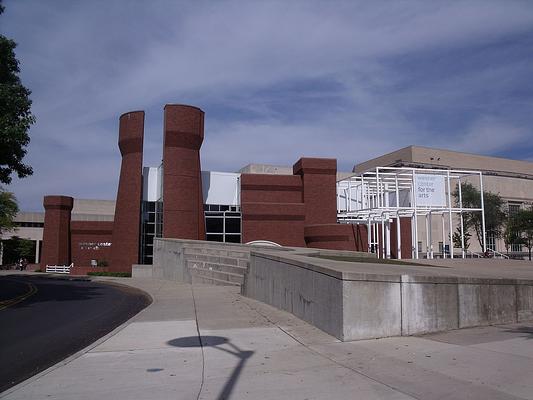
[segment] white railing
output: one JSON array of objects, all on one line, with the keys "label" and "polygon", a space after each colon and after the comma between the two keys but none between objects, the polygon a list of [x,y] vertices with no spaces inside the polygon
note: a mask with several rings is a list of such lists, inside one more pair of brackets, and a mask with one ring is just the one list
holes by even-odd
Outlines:
[{"label": "white railing", "polygon": [[465,249],[465,254],[468,259],[470,254],[470,258],[482,258],[484,257],[480,254],[476,252],[470,251],[472,250]]},{"label": "white railing", "polygon": [[487,250],[487,253],[494,258],[506,259],[510,259],[508,258],[510,257],[502,253],[495,250]]},{"label": "white railing", "polygon": [[52,273],[69,274],[70,274],[70,270],[74,265],[72,262],[69,266],[63,265],[51,265],[53,266],[46,265],[46,272]]}]

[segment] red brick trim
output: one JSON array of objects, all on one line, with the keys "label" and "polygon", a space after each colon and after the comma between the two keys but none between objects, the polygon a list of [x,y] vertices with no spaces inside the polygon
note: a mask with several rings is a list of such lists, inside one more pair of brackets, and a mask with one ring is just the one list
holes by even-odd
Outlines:
[{"label": "red brick trim", "polygon": [[183,132],[175,130],[167,130],[165,144],[166,147],[180,147],[189,149],[194,150],[199,150],[201,146],[203,141],[203,137],[191,132]]}]

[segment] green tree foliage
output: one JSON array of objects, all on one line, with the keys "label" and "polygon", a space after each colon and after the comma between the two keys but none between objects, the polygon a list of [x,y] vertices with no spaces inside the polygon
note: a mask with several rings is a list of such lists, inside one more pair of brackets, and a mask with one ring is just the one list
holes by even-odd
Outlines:
[{"label": "green tree foliage", "polygon": [[509,252],[509,248],[514,244],[518,244],[520,243],[520,239],[519,235],[516,231],[513,226],[513,222],[512,217],[510,217],[507,223],[503,232],[503,238],[507,254]]},{"label": "green tree foliage", "polygon": [[18,207],[15,196],[11,193],[3,190],[0,187],[0,234],[5,230],[9,230],[14,227],[13,220],[18,212]]},{"label": "green tree foliage", "polygon": [[18,262],[21,258],[25,258],[30,262],[34,262],[35,248],[35,243],[32,241],[27,239],[23,239],[17,236],[14,236],[9,239],[2,241],[3,247],[3,264],[13,264]]},{"label": "green tree foliage", "polygon": [[[452,237],[453,243],[455,248],[462,248],[461,233],[460,227],[457,227],[456,232],[454,232]],[[464,232],[464,246],[465,250],[468,250],[470,243],[471,234],[467,232]]]},{"label": "green tree foliage", "polygon": [[[13,41],[0,34],[0,183],[8,184],[12,181],[11,174],[16,173],[20,179],[32,174],[32,168],[22,162],[26,152],[26,148],[30,140],[28,133],[30,126],[36,121],[31,112],[30,90],[23,86],[18,76],[20,72],[19,63],[15,56],[14,50],[17,44]],[[5,10],[0,2],[0,14]]]},{"label": "green tree foliage", "polygon": [[529,252],[529,259],[531,262],[531,255],[533,244],[533,209],[529,210],[521,210],[516,213],[512,218],[510,222],[510,230],[513,231],[517,238],[518,238],[516,243],[521,243],[527,247]]},{"label": "green tree foliage", "polygon": [[[32,174],[32,168],[22,162],[26,152],[26,148],[30,140],[28,133],[30,126],[36,121],[30,110],[31,104],[30,91],[22,85],[18,76],[20,72],[19,63],[15,56],[14,50],[17,43],[0,34],[0,183],[8,184],[12,181],[11,174],[16,173],[20,179]],[[14,195],[0,187],[0,231],[13,228],[13,219],[18,211],[18,207]],[[0,15],[5,10],[0,0]]]},{"label": "green tree foliage", "polygon": [[[483,191],[485,215],[485,228],[486,232],[490,231],[494,233],[495,237],[502,237],[505,224],[507,220],[506,213],[503,211],[504,207],[504,200],[497,194],[485,191]],[[470,183],[462,183],[461,188],[462,206],[468,208],[481,208],[481,200],[480,191]],[[483,246],[482,217],[481,212],[465,212],[463,215],[465,231],[473,229],[481,247]],[[455,200],[455,204],[458,208],[460,204],[459,197],[459,192],[458,187],[452,194]]]}]

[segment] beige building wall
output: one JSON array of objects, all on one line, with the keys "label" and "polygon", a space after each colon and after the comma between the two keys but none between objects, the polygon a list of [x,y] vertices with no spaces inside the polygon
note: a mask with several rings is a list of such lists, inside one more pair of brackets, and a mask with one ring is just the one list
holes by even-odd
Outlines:
[{"label": "beige building wall", "polygon": [[[353,171],[359,174],[379,167],[398,166],[418,168],[469,170],[483,172],[483,183],[485,191],[499,194],[507,203],[520,204],[523,209],[533,206],[533,162],[509,159],[417,146],[410,146],[361,163],[354,166]],[[442,229],[442,219],[440,215],[432,216],[431,235],[434,253],[439,250],[439,241],[449,245],[449,237],[443,240]],[[428,247],[426,243],[426,227],[425,218],[418,218],[418,230],[419,234],[417,248],[421,250],[421,256],[425,256]],[[475,232],[470,232],[471,234],[469,250],[479,253],[482,251]],[[495,245],[498,252],[506,253],[505,245],[503,239],[497,239]],[[460,224],[460,218],[455,216],[452,220],[452,231],[455,231]],[[469,182],[479,189],[479,179],[473,177]],[[449,233],[449,217],[445,216],[445,230]]]}]

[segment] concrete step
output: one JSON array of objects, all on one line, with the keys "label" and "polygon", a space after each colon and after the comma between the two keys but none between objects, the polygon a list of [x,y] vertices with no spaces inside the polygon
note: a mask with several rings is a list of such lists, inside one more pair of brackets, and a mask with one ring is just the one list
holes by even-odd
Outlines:
[{"label": "concrete step", "polygon": [[248,259],[219,256],[204,254],[198,254],[193,252],[185,255],[185,259],[188,261],[191,260],[195,260],[212,263],[231,265],[245,267],[249,266],[249,261]]},{"label": "concrete step", "polygon": [[199,260],[187,260],[187,268],[200,268],[225,272],[233,273],[243,275],[247,271],[248,267],[232,265],[219,263],[208,262]]},{"label": "concrete step", "polygon": [[227,249],[212,248],[198,247],[186,247],[184,250],[184,254],[188,255],[189,254],[202,254],[206,255],[227,257],[231,258],[250,259],[250,253],[245,251],[239,251]]},{"label": "concrete step", "polygon": [[239,274],[221,271],[205,269],[203,268],[190,268],[189,270],[192,276],[193,275],[201,276],[209,278],[213,278],[234,283],[239,284],[239,285],[243,283],[244,277],[242,274]]},{"label": "concrete step", "polygon": [[193,283],[199,283],[216,285],[229,286],[236,286],[240,288],[241,284],[234,282],[229,281],[206,276],[198,274],[191,272],[192,279]]}]

